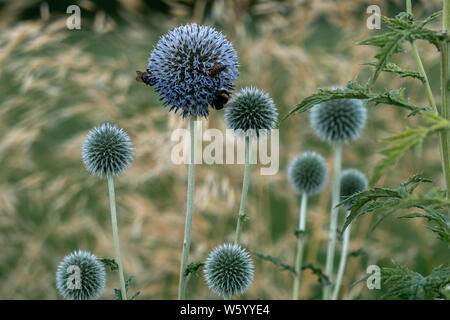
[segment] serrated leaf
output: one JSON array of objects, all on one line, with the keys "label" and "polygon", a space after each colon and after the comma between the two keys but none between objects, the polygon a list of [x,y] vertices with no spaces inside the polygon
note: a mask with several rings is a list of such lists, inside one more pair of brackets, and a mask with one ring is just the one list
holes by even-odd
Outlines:
[{"label": "serrated leaf", "polygon": [[114,259],[108,258],[102,258],[98,260],[103,263],[105,267],[106,268],[110,271],[113,272],[117,271],[119,269],[118,265],[115,261]]},{"label": "serrated leaf", "polygon": [[186,277],[190,274],[195,274],[199,269],[199,268],[203,267],[205,263],[203,262],[191,262],[186,268],[185,273],[184,271],[184,276]]},{"label": "serrated leaf", "polygon": [[397,297],[405,299],[411,299],[418,300],[434,298],[435,296],[439,295],[439,290],[450,283],[450,267],[442,265],[434,269],[428,276],[424,276],[417,272],[413,271],[406,267],[394,262],[394,268],[389,268],[385,267],[381,269],[381,275],[382,285],[387,289],[383,296],[384,297]]},{"label": "serrated leaf", "polygon": [[389,30],[383,34],[374,36],[359,43],[363,45],[370,45],[379,47],[380,51],[374,56],[377,60],[375,67],[375,72],[372,78],[372,83],[374,83],[378,77],[380,72],[383,71],[391,57],[396,54],[404,51],[403,44],[405,41],[412,42],[419,39],[426,40],[435,46],[440,51],[439,42],[446,36],[436,31],[425,28],[425,25],[437,17],[441,13],[438,12],[425,19],[423,22],[419,23],[415,22],[410,14],[404,12],[392,18],[381,16],[382,21],[386,24]]},{"label": "serrated leaf", "polygon": [[[425,82],[425,78],[418,72],[406,69],[403,69],[394,63],[390,62],[388,62],[382,69],[383,72],[394,73],[396,73],[399,77],[404,78],[409,77],[414,78],[419,80],[423,83]],[[367,62],[369,63],[365,63],[362,65],[367,65],[376,67],[378,63],[374,62]]]},{"label": "serrated leaf", "polygon": [[450,200],[446,199],[446,191],[434,188],[425,194],[418,194],[414,193],[419,184],[431,182],[431,180],[418,175],[414,175],[396,189],[373,187],[365,191],[352,195],[341,202],[337,206],[348,205],[350,213],[345,220],[342,231],[346,229],[349,224],[356,218],[379,209],[383,209],[383,218],[398,210],[403,209],[417,208],[428,212],[431,210],[445,209],[450,207]]},{"label": "serrated leaf", "polygon": [[254,252],[255,255],[259,258],[270,262],[280,267],[285,270],[291,271],[291,272],[295,273],[295,268],[292,266],[285,263],[279,259],[268,255],[264,255],[264,254],[258,252]]},{"label": "serrated leaf", "polygon": [[[131,282],[133,280],[134,276],[130,276],[125,282],[125,291],[128,297],[128,293]],[[115,299],[118,300],[123,300],[122,297],[122,293],[120,288],[116,288],[114,289]],[[138,291],[135,293],[129,298],[127,299],[131,300],[135,299],[140,293],[140,291]]]},{"label": "serrated leaf", "polygon": [[399,219],[425,218],[430,222],[434,222],[435,226],[428,227],[432,232],[436,233],[439,239],[450,245],[450,218],[447,214],[441,213],[435,210],[429,209],[424,213],[416,212],[400,216]]},{"label": "serrated leaf", "polygon": [[306,98],[290,110],[279,122],[283,121],[294,113],[301,113],[307,111],[316,105],[323,102],[341,99],[357,99],[366,101],[368,103],[372,102],[376,105],[381,104],[388,104],[404,108],[411,111],[414,114],[426,109],[410,103],[404,96],[404,88],[387,91],[379,94],[370,91],[368,85],[363,86],[354,81],[349,81],[345,88],[335,88],[329,89],[319,88],[318,92]]},{"label": "serrated leaf", "polygon": [[416,128],[409,128],[397,135],[381,140],[382,143],[386,143],[388,146],[379,152],[385,156],[381,162],[375,167],[374,172],[370,180],[370,184],[372,185],[378,181],[381,176],[385,173],[388,168],[394,165],[410,150],[414,150],[419,153],[421,152],[424,141],[428,136],[439,131],[450,129],[450,122],[435,113],[429,112],[423,112],[422,115],[429,125],[430,126],[420,126]]}]

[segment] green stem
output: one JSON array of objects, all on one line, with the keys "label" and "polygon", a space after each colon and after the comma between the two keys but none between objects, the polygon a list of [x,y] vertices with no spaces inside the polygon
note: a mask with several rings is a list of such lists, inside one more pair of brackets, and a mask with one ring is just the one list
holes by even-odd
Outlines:
[{"label": "green stem", "polygon": [[251,154],[250,139],[247,135],[245,141],[245,163],[244,172],[243,183],[239,213],[236,230],[235,239],[235,244],[238,245],[240,244],[241,235],[242,227],[243,223],[246,218],[245,210],[245,206],[246,202],[250,179],[250,160]]},{"label": "green stem", "polygon": [[[441,42],[441,71],[440,75],[441,79],[441,116],[447,120],[450,120],[449,115],[449,106],[448,102],[450,73],[449,72],[449,43],[445,40]],[[439,133],[441,145],[442,162],[447,192],[448,197],[448,189],[450,186],[450,147],[449,149],[450,141],[450,131],[448,130]],[[443,9],[442,30],[443,34],[448,32],[448,25],[450,18],[450,0],[443,0]]]},{"label": "green stem", "polygon": [[184,236],[183,245],[182,256],[180,268],[180,273],[178,293],[178,299],[181,300],[185,299],[185,295],[186,279],[185,273],[188,263],[189,253],[190,249],[191,239],[192,222],[194,210],[194,201],[195,179],[196,168],[195,159],[197,143],[195,134],[196,132],[195,124],[197,116],[190,116],[190,159],[188,173],[188,182],[187,199],[186,216]]},{"label": "green stem", "polygon": [[339,202],[340,192],[340,180],[342,157],[342,144],[339,142],[335,143],[334,170],[334,176],[332,190],[332,203],[331,210],[329,231],[328,238],[328,243],[325,274],[329,278],[330,283],[324,287],[323,300],[330,299],[334,262],[335,247],[337,228],[338,213],[339,209],[336,207]]},{"label": "green stem", "polygon": [[[343,236],[343,240],[342,244],[340,262],[337,275],[336,281],[333,292],[332,299],[333,300],[337,300],[339,293],[340,287],[342,283],[343,277],[345,270],[347,257],[347,253],[349,244],[350,234],[351,224],[349,224],[347,228],[345,230]],[[348,217],[350,213],[349,209],[346,214],[346,217]]]},{"label": "green stem", "polygon": [[120,250],[119,238],[118,229],[116,209],[115,195],[114,186],[113,175],[107,175],[109,193],[111,216],[112,226],[114,242],[116,260],[119,269],[118,272],[121,289],[122,300],[127,300],[126,290],[121,257]]},{"label": "green stem", "polygon": [[306,223],[307,194],[303,192],[301,200],[301,204],[299,216],[298,238],[297,245],[297,250],[295,262],[295,272],[294,279],[293,296],[293,300],[298,300],[300,287],[303,255],[304,241],[304,235]]}]

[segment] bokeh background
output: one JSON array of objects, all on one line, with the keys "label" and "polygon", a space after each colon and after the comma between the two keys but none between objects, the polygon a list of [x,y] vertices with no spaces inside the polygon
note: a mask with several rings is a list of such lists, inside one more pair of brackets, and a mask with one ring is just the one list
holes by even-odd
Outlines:
[{"label": "bokeh background", "polygon": [[[366,81],[370,70],[360,64],[373,60],[375,48],[356,46],[357,42],[377,32],[366,28],[367,7],[372,4],[380,5],[382,14],[392,16],[405,9],[404,1],[348,0],[216,0],[80,0],[0,1],[0,299],[61,299],[55,288],[55,272],[58,264],[65,255],[76,249],[90,250],[99,257],[114,257],[106,181],[90,176],[81,162],[80,148],[89,129],[106,121],[113,122],[128,131],[135,146],[135,159],[128,172],[116,180],[120,238],[126,276],[134,275],[131,291],[141,290],[140,299],[176,299],[181,248],[184,229],[187,174],[187,165],[173,165],[170,160],[171,134],[174,129],[187,126],[188,122],[164,110],[152,89],[135,81],[135,70],[144,70],[149,54],[161,35],[178,25],[193,22],[206,24],[222,30],[237,50],[241,66],[237,88],[253,84],[269,92],[284,116],[294,105],[321,87],[342,85],[355,78]],[[286,166],[299,151],[314,150],[324,154],[332,170],[333,156],[331,147],[317,138],[310,128],[307,113],[293,116],[280,125],[280,170],[276,176],[260,176],[258,165],[253,166],[247,212],[251,219],[244,225],[243,243],[250,251],[263,253],[293,264],[296,239],[293,232],[297,224],[299,200],[287,183]],[[450,262],[448,247],[438,242],[420,219],[405,221],[390,217],[371,233],[374,216],[365,216],[357,221],[352,230],[350,250],[361,253],[349,259],[342,292],[342,299],[374,299],[380,296],[380,291],[369,291],[363,283],[352,286],[354,282],[365,277],[367,265],[391,266],[392,259],[426,275],[434,266]],[[211,249],[224,242],[233,240],[240,195],[243,165],[199,165],[197,171],[191,261],[203,261]],[[381,158],[379,139],[398,133],[419,121],[394,106],[370,106],[367,127],[360,139],[344,148],[343,168],[355,167],[370,175]],[[434,179],[434,185],[443,186],[437,138],[433,136],[426,142],[422,155],[408,153],[403,162],[390,170],[377,184],[395,187],[414,173],[420,172]],[[329,184],[323,193],[310,199],[307,224],[308,232],[305,262],[324,266],[330,203]],[[254,283],[243,299],[290,299],[292,290],[292,274],[254,256],[256,268]],[[378,82],[377,89],[405,87],[412,103],[426,105],[425,92],[418,81],[401,79],[392,74],[383,74]],[[436,97],[439,93],[439,60],[436,50],[427,44],[418,42]],[[193,299],[215,299],[199,273],[190,278],[187,297]],[[305,270],[301,299],[320,299],[320,286],[315,275]],[[440,9],[441,0],[413,1],[414,14],[422,17]],[[68,30],[66,8],[73,3],[81,7],[81,30]],[[113,299],[113,288],[119,286],[116,274],[109,273],[102,299]],[[224,130],[223,112],[214,112],[202,125]],[[393,60],[403,67],[417,69],[406,45],[406,54]]]}]

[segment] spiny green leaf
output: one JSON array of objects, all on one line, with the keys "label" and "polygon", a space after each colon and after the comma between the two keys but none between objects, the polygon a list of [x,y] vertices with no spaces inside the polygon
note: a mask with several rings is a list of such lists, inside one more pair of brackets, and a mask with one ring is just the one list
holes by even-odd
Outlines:
[{"label": "spiny green leaf", "polygon": [[290,271],[294,273],[295,273],[295,271],[294,267],[285,263],[279,259],[268,255],[264,255],[264,254],[258,252],[254,252],[255,255],[259,258],[263,260],[269,261],[274,264],[281,267],[282,269]]},{"label": "spiny green leaf", "polygon": [[388,288],[382,297],[397,297],[405,299],[430,299],[439,295],[439,290],[450,283],[450,267],[442,265],[434,269],[428,276],[424,276],[417,272],[413,271],[406,267],[394,262],[394,268],[389,268],[385,267],[381,269],[381,276],[383,287]]},{"label": "spiny green leaf", "polygon": [[[131,282],[134,277],[135,276],[130,276],[125,282],[125,290],[128,297],[128,293]],[[114,291],[116,300],[123,300],[122,298],[122,294],[121,289],[115,288]],[[140,291],[138,291],[135,293],[130,297],[129,296],[129,300],[132,300],[136,298],[140,293]]]},{"label": "spiny green leaf", "polygon": [[383,209],[383,217],[388,216],[397,210],[401,209],[418,208],[424,210],[437,210],[435,209],[450,207],[450,201],[445,196],[445,192],[436,188],[432,189],[425,195],[413,193],[419,184],[432,181],[419,175],[414,175],[396,189],[373,187],[365,191],[353,195],[340,202],[338,206],[348,204],[350,213],[345,221],[342,231],[356,218],[365,214],[379,209]]},{"label": "spiny green leaf", "polygon": [[187,267],[184,273],[185,278],[186,277],[190,274],[195,274],[199,269],[199,268],[203,267],[205,263],[203,262],[191,262]]},{"label": "spiny green leaf", "polygon": [[[382,69],[383,72],[395,73],[401,77],[401,78],[410,77],[415,78],[419,80],[424,83],[425,82],[425,78],[418,72],[406,69],[403,69],[394,63],[390,62],[388,62]],[[377,62],[369,62],[362,64],[376,67],[377,66]]]},{"label": "spiny green leaf", "polygon": [[395,165],[406,152],[414,149],[420,156],[424,140],[430,135],[439,131],[448,129],[450,125],[449,121],[432,112],[423,112],[422,114],[424,118],[430,125],[426,127],[422,126],[415,128],[409,128],[405,131],[397,135],[382,140],[380,141],[389,145],[380,152],[385,156],[381,162],[375,167],[373,175],[370,181],[371,186],[372,185],[377,182],[386,170],[391,166]]},{"label": "spiny green leaf", "polygon": [[102,258],[98,260],[103,263],[105,267],[106,268],[110,270],[108,271],[114,272],[118,270],[119,269],[118,265],[115,261],[114,259],[108,258]]},{"label": "spiny green leaf", "polygon": [[339,88],[327,89],[319,88],[318,92],[306,98],[290,110],[281,120],[282,121],[295,113],[301,113],[307,111],[317,104],[331,100],[344,99],[357,99],[364,100],[368,103],[373,102],[375,105],[380,104],[388,104],[408,109],[414,114],[426,109],[410,103],[404,96],[404,88],[388,91],[378,94],[370,91],[368,85],[363,86],[354,81],[350,81],[345,88]]},{"label": "spiny green leaf", "polygon": [[375,72],[372,78],[372,83],[375,82],[378,77],[380,72],[385,68],[390,58],[396,54],[404,51],[403,44],[406,41],[412,42],[419,39],[426,40],[435,46],[439,51],[439,42],[446,36],[436,31],[425,28],[425,25],[434,19],[440,14],[439,12],[432,15],[420,23],[414,21],[411,15],[403,12],[393,18],[389,18],[381,15],[381,18],[388,27],[389,31],[383,34],[374,36],[359,43],[363,45],[370,45],[379,47],[380,51],[374,56],[377,60]]},{"label": "spiny green leaf", "polygon": [[[318,277],[318,280],[321,285],[321,286],[325,286],[329,284],[330,284],[330,282],[327,276],[323,273],[322,269],[319,268],[310,263],[302,265],[302,270],[310,269],[309,270]],[[281,267],[282,269],[290,271],[295,274],[296,272],[294,267],[287,264],[277,258],[257,252],[254,252],[255,255],[261,259],[264,260],[268,261],[276,265]]]}]

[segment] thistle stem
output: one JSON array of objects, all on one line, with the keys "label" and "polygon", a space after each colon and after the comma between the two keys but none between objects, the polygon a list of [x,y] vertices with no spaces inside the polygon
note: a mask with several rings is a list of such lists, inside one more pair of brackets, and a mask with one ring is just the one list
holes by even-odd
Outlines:
[{"label": "thistle stem", "polygon": [[191,239],[192,222],[194,210],[194,201],[195,179],[196,167],[195,160],[197,143],[196,140],[196,116],[190,116],[190,159],[188,171],[188,182],[187,199],[186,216],[184,237],[181,263],[180,270],[180,275],[178,293],[178,299],[181,300],[185,299],[185,294],[186,278],[185,273],[188,263],[189,253],[190,249]]},{"label": "thistle stem", "polygon": [[330,283],[324,287],[323,298],[325,300],[330,299],[334,261],[335,247],[337,229],[337,225],[338,215],[339,208],[336,207],[339,202],[340,194],[340,180],[342,157],[342,142],[336,142],[335,145],[334,168],[334,176],[332,188],[332,203],[331,210],[329,231],[328,238],[328,243],[325,274],[329,278]]},{"label": "thistle stem", "polygon": [[301,199],[301,204],[299,216],[298,238],[297,243],[297,249],[295,263],[294,288],[293,286],[293,300],[298,300],[301,280],[302,262],[303,258],[304,240],[304,236],[306,221],[307,196],[307,194],[303,192]]},{"label": "thistle stem", "polygon": [[121,289],[122,300],[127,300],[126,290],[121,257],[120,250],[119,238],[118,229],[116,209],[115,195],[114,186],[113,175],[107,175],[109,193],[111,216],[112,226],[114,242],[116,261],[118,265],[118,272]]},{"label": "thistle stem", "polygon": [[[336,282],[333,291],[332,300],[336,300],[338,299],[340,287],[342,283],[343,277],[345,270],[347,257],[348,245],[349,247],[350,234],[351,224],[349,224],[347,228],[345,230],[343,236],[343,240],[341,249],[341,253],[340,262],[336,279]],[[346,217],[346,219],[349,215],[351,211],[347,210]]]},{"label": "thistle stem", "polygon": [[[449,44],[447,40],[443,40],[441,43],[441,71],[440,75],[441,81],[441,116],[447,120],[450,120],[449,115],[449,106],[448,102],[449,88]],[[448,130],[439,133],[441,145],[441,151],[443,168],[447,192],[447,198],[448,196],[448,189],[450,186],[450,146],[450,131]],[[442,30],[443,34],[448,32],[448,25],[450,18],[450,0],[443,0],[443,9]]]},{"label": "thistle stem", "polygon": [[241,235],[242,227],[243,223],[246,218],[245,207],[247,196],[250,180],[250,159],[251,155],[250,140],[249,136],[245,136],[245,163],[244,172],[243,183],[239,213],[236,230],[235,239],[235,244],[238,245],[240,244]]}]

